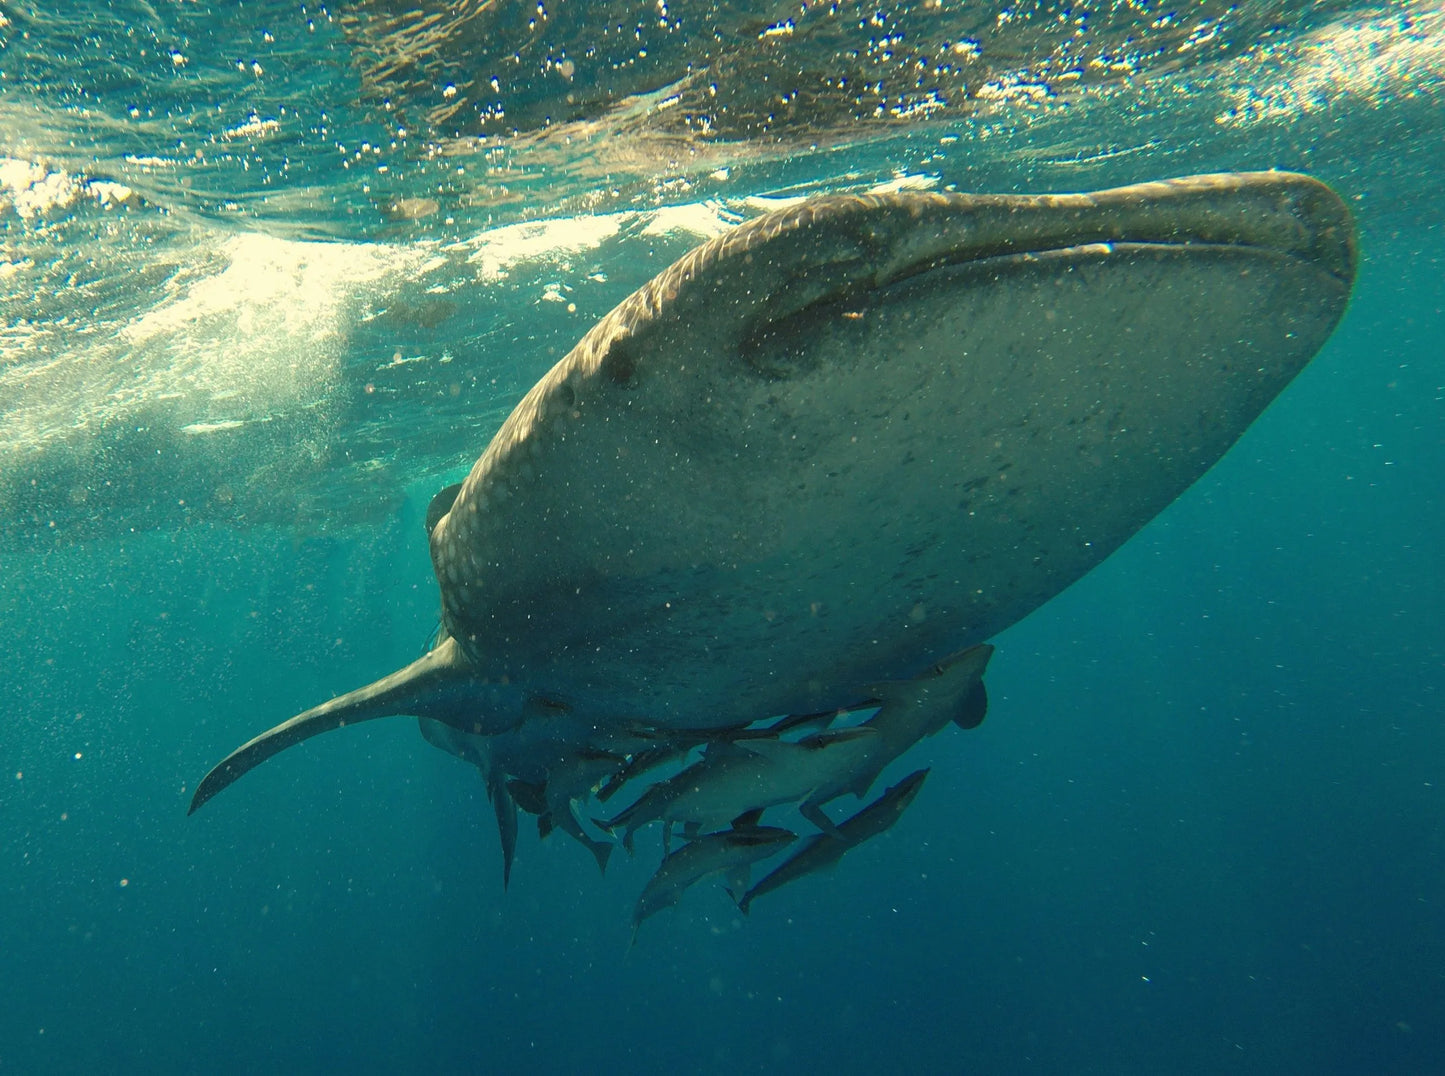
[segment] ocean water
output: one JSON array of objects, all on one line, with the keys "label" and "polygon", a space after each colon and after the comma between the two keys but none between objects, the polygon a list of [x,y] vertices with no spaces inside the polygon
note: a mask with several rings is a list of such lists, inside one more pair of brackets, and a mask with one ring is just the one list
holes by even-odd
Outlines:
[{"label": "ocean water", "polygon": [[[1445,221],[1445,16],[1435,3],[714,5],[76,2],[61,12],[0,0],[0,1072],[701,1072],[1433,1073],[1445,1071]],[[522,393],[608,308],[693,245],[789,197],[883,186],[1011,192],[1084,189],[1196,172],[1277,167],[1307,171],[1331,183],[1356,211],[1363,259],[1351,308],[1332,340],[1219,464],[1101,567],[995,640],[988,721],[924,741],[908,761],[933,770],[918,800],[890,832],[740,915],[719,886],[700,886],[630,939],[633,902],[656,862],[655,832],[603,876],[577,844],[525,830],[505,893],[491,808],[475,771],[424,742],[410,720],[380,721],[321,738],[269,762],[192,818],[185,812],[197,780],[231,748],[287,716],[413,659],[435,624],[437,600],[421,526],[430,494],[463,473]]]}]

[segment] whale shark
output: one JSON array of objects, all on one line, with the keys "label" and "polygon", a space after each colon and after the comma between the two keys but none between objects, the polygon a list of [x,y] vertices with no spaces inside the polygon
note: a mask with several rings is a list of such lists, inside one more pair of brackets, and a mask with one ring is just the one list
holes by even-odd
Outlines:
[{"label": "whale shark", "polygon": [[[280,723],[226,755],[195,787],[192,813],[261,762],[322,732],[388,715],[409,714],[450,730],[452,743],[481,742],[503,839],[516,827],[509,780],[545,785],[548,760],[617,758],[608,791],[705,742],[742,750],[756,723],[862,708],[880,683],[916,681],[945,656],[985,643],[1098,565],[1217,462],[1322,347],[1345,311],[1357,267],[1353,223],[1344,202],[1322,182],[1294,173],[1258,172],[1195,176],[1080,194],[998,195],[910,192],[818,196],[752,219],[688,253],[605,315],[516,405],[462,482],[440,492],[427,513],[431,560],[439,588],[441,626],[433,649],[401,669]],[[560,821],[561,800],[586,791],[578,779],[548,809]],[[959,711],[977,724],[978,694]]]}]

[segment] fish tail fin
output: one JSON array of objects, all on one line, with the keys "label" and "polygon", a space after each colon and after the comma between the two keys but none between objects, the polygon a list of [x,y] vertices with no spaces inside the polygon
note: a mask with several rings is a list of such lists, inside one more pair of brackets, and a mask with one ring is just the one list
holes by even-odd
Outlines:
[{"label": "fish tail fin", "polygon": [[742,864],[729,872],[726,884],[726,890],[735,903],[741,901],[749,889],[751,874],[750,865]]},{"label": "fish tail fin", "polygon": [[599,866],[599,870],[604,876],[609,858],[614,846],[610,843],[599,841],[591,841],[588,846]]}]

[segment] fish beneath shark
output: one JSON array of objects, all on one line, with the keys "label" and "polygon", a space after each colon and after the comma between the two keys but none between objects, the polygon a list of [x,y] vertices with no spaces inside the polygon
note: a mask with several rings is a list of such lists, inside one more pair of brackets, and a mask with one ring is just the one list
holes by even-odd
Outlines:
[{"label": "fish beneath shark", "polygon": [[795,839],[794,832],[778,827],[745,824],[694,839],[665,857],[658,870],[646,885],[635,908],[633,919],[633,941],[642,922],[658,912],[677,903],[688,888],[705,878],[725,873],[731,891],[742,895],[747,889],[747,876],[752,864],[776,854]]},{"label": "fish beneath shark", "polygon": [[835,828],[822,807],[847,792],[862,798],[882,770],[918,742],[954,721],[969,729],[981,723],[986,702],[981,679],[994,647],[981,643],[947,659],[913,680],[868,686],[867,693],[882,703],[875,715],[858,726],[816,733],[800,740],[740,737],[711,747],[703,759],[674,776],[650,786],[634,804],[613,819],[597,823],[607,833],[622,827],[624,845],[630,849],[634,831],[657,819],[665,823],[664,850],[673,825],[681,822],[686,835],[717,828],[751,811],[796,801],[802,816],[826,833]]},{"label": "fish beneath shark", "polygon": [[738,897],[738,908],[747,915],[754,900],[802,877],[830,868],[846,853],[865,841],[890,829],[916,797],[929,770],[925,769],[914,772],[884,792],[879,798],[836,826],[835,830],[815,835],[758,883]]},{"label": "fish beneath shark", "polygon": [[[658,792],[646,809],[703,841],[724,816],[798,803],[832,841],[841,838],[821,806],[841,790],[861,794],[890,762],[949,720],[976,725],[986,707],[979,647],[1102,562],[1219,459],[1325,343],[1346,308],[1356,271],[1353,223],[1343,201],[1323,183],[1298,174],[1270,172],[1197,176],[1082,194],[1023,196],[907,192],[816,197],[749,221],[687,254],[611,311],[522,398],[463,481],[438,493],[426,515],[442,625],[430,652],[386,677],[298,714],[237,748],[202,778],[190,803],[193,812],[258,764],[324,731],[394,714],[417,716],[428,739],[479,767],[496,815],[509,876],[519,807],[580,841],[604,866],[608,833],[586,827],[599,801],[636,786],[640,804],[703,748],[692,800]],[[882,703],[871,724],[835,729],[832,715]],[[973,654],[977,675],[941,656]]]},{"label": "fish beneath shark", "polygon": [[819,807],[849,789],[853,775],[866,760],[872,732],[855,728],[814,734],[802,740],[748,739],[711,746],[701,760],[669,779],[650,786],[635,804],[610,821],[598,821],[599,827],[609,832],[622,827],[624,845],[631,849],[635,830],[654,819],[664,821],[664,851],[674,824],[683,823],[686,836],[723,826],[746,812],[798,801],[803,815],[818,825],[825,825]]}]

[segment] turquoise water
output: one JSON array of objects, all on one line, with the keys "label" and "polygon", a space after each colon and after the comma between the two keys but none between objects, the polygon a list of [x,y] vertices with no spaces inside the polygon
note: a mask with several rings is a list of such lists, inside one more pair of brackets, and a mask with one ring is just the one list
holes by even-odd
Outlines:
[{"label": "turquoise water", "polygon": [[[1445,19],[1433,4],[1051,5],[844,7],[845,24],[651,5],[557,5],[539,31],[520,6],[463,21],[434,51],[387,76],[385,6],[72,4],[62,17],[0,1],[0,639],[0,1070],[17,1072],[630,1071],[1437,1073],[1445,1064],[1445,921],[1441,907],[1445,767],[1445,504],[1445,225],[1436,200],[1445,153]],[[228,750],[287,715],[411,660],[435,623],[436,595],[421,529],[429,495],[464,471],[518,397],[599,315],[690,246],[783,197],[886,183],[975,190],[1083,189],[1193,171],[1298,168],[1331,182],[1357,211],[1363,259],[1353,304],[1335,337],[1221,463],[1100,568],[995,641],[988,720],[975,732],[944,731],[909,756],[933,772],[905,819],[834,869],[769,896],[745,920],[718,887],[698,888],[629,941],[632,906],[656,859],[615,857],[604,879],[577,844],[524,831],[506,893],[491,810],[476,772],[423,742],[411,721],[375,722],[288,752],[188,819],[195,781]],[[885,103],[807,80],[857,53]],[[798,72],[796,105],[759,108],[759,73]],[[918,86],[920,53],[958,65]],[[709,114],[693,96],[715,82],[724,104]]]}]

